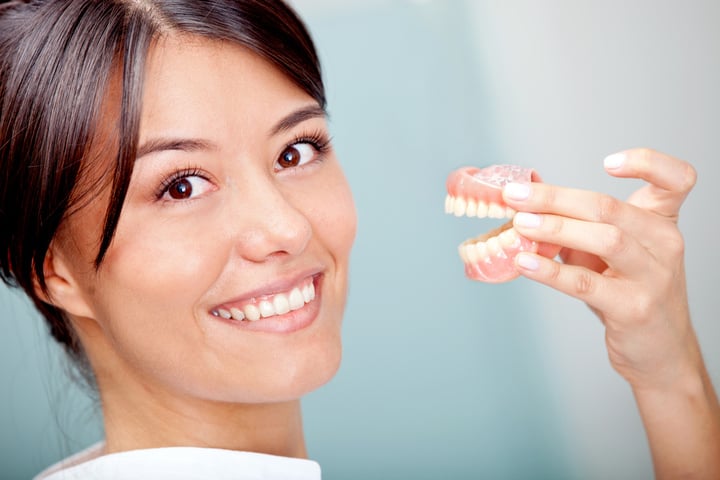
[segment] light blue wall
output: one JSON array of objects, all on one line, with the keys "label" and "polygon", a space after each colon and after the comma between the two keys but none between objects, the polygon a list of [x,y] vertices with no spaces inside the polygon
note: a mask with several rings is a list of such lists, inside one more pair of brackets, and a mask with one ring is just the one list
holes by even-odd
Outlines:
[{"label": "light blue wall", "polygon": [[[601,327],[582,304],[524,280],[494,287],[464,280],[455,245],[489,225],[443,215],[444,179],[451,170],[464,164],[519,163],[538,168],[546,181],[626,195],[635,184],[605,178],[601,166],[604,155],[631,146],[654,146],[694,162],[701,178],[684,212],[691,305],[711,373],[718,385],[720,372],[720,327],[715,320],[720,298],[714,291],[720,259],[715,243],[720,227],[708,206],[717,205],[714,182],[719,181],[720,75],[720,4],[714,0],[683,2],[652,0],[591,2],[514,0],[295,1],[312,30],[325,64],[335,144],[354,190],[359,216],[359,232],[353,259],[349,305],[345,321],[345,359],[337,378],[305,400],[306,433],[311,455],[322,463],[325,478],[652,479],[649,455],[629,389],[608,366]],[[0,289],[1,360],[0,421],[0,478],[22,478],[99,437],[91,403],[71,388],[54,348],[46,343],[42,326],[23,303]]]}]

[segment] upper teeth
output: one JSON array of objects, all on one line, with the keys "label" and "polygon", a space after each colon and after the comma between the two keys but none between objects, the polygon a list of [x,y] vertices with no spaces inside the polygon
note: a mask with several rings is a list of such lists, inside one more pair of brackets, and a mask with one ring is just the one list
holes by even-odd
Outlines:
[{"label": "upper teeth", "polygon": [[447,194],[445,205],[445,213],[449,214],[453,214],[458,217],[464,216],[482,218],[513,218],[516,212],[512,208],[503,206],[494,202],[488,203],[482,200],[468,199],[460,196],[456,197]]},{"label": "upper teeth", "polygon": [[219,308],[213,311],[213,315],[228,319],[255,321],[264,318],[285,314],[291,311],[298,310],[315,299],[315,288],[313,282],[309,282],[301,287],[296,287],[288,292],[275,294],[270,296],[264,297],[260,301],[253,299],[244,305],[225,308]]}]

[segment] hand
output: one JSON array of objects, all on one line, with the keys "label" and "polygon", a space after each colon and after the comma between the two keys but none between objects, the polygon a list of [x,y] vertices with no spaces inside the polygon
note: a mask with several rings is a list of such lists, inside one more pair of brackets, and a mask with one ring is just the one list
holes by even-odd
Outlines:
[{"label": "hand", "polygon": [[[617,177],[644,179],[647,183],[624,202],[604,194],[535,183],[529,186],[509,185],[504,192],[506,202],[519,212],[514,219],[515,229],[523,236],[541,242],[540,255],[522,254],[516,258],[516,266],[523,275],[585,301],[606,326],[606,344],[613,367],[636,388],[670,388],[703,367],[688,311],[683,255],[684,241],[676,225],[680,207],[696,181],[696,172],[690,164],[652,150],[634,149],[608,157],[604,165],[608,173]],[[552,260],[558,252],[563,263]]]}]

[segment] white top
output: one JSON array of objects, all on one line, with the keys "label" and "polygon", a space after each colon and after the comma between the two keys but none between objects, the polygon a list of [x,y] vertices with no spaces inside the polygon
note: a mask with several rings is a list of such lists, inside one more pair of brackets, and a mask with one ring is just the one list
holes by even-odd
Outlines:
[{"label": "white top", "polygon": [[177,447],[137,450],[105,455],[101,455],[103,444],[99,443],[52,466],[38,475],[34,480],[92,480],[96,479],[111,480],[134,480],[143,478],[161,480],[321,480],[321,471],[319,464],[313,461],[248,452],[192,447]]}]

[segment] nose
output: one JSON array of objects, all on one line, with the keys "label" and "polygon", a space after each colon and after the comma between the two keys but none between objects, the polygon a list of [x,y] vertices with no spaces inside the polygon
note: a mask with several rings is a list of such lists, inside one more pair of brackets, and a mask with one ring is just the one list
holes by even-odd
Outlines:
[{"label": "nose", "polygon": [[237,235],[236,249],[242,257],[253,262],[263,262],[273,257],[298,255],[306,249],[312,234],[312,228],[309,220],[293,197],[281,190],[272,178],[263,178],[246,185],[235,195],[240,198],[235,201],[235,214],[229,217],[239,220],[234,229]]}]

